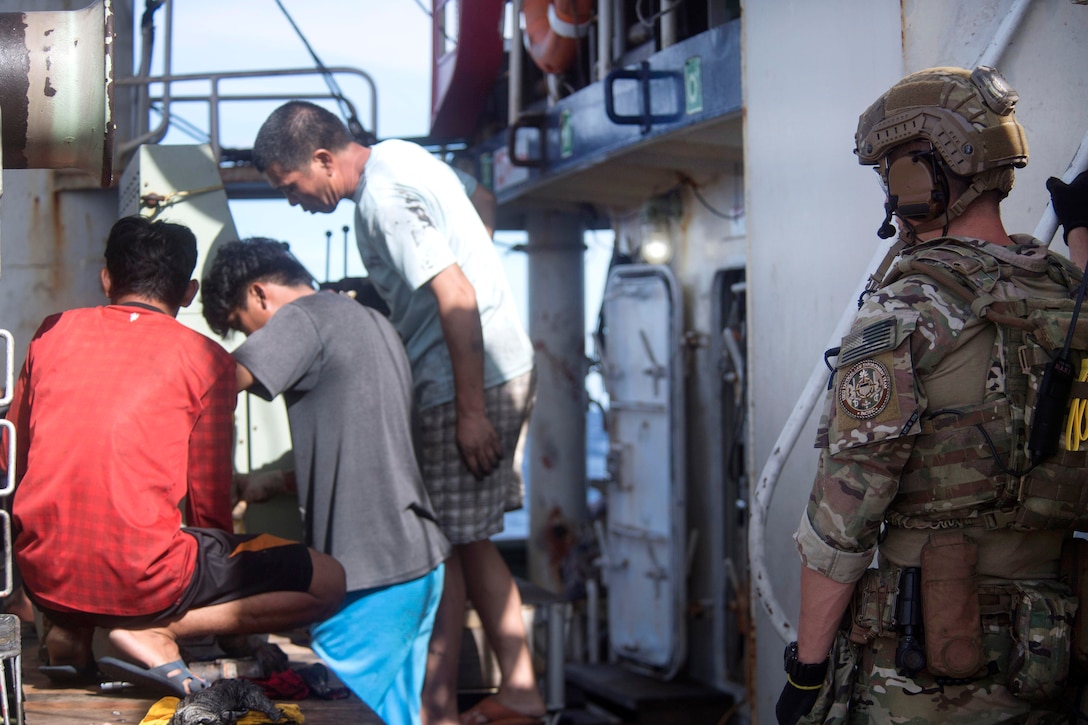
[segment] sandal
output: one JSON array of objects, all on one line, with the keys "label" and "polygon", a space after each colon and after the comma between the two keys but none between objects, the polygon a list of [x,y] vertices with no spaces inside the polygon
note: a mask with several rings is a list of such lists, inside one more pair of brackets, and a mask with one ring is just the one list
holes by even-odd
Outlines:
[{"label": "sandal", "polygon": [[103,657],[98,662],[98,668],[106,675],[120,681],[143,687],[158,694],[172,695],[181,698],[187,695],[207,688],[209,683],[191,672],[184,661],[179,659],[156,667],[148,668],[111,657]]}]

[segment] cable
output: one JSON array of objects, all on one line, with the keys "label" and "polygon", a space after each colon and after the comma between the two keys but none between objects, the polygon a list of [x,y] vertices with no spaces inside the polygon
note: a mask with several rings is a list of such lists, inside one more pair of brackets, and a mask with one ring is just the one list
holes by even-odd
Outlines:
[{"label": "cable", "polygon": [[377,138],[373,134],[365,130],[332,74],[321,61],[301,31],[280,0],[274,0],[310,54],[317,68],[321,73],[346,122],[348,129],[357,141],[366,145],[372,145]]},{"label": "cable", "polygon": [[[1080,445],[1088,440],[1088,399],[1073,397],[1070,402],[1066,432],[1065,446],[1067,451],[1075,451],[1080,449]],[[1079,374],[1077,380],[1082,383],[1088,383],[1088,357],[1081,361]]]},{"label": "cable", "polygon": [[647,28],[652,28],[654,23],[662,16],[677,9],[682,4],[684,0],[673,0],[672,4],[660,11],[651,15],[649,18],[645,17],[642,6],[643,0],[636,0],[635,9],[638,20],[641,25]]},{"label": "cable", "polygon": [[691,189],[693,194],[703,207],[712,214],[720,218],[733,221],[743,218],[745,214],[744,210],[733,213],[729,213],[720,211],[711,205],[702,194],[698,184],[692,179],[685,175],[681,175],[680,186],[687,186]]},{"label": "cable", "polygon": [[[202,143],[207,143],[211,140],[209,133],[192,122],[174,113],[169,113],[170,123],[180,131],[191,138]],[[156,112],[161,116],[163,115],[162,104],[157,103],[151,105],[150,110]]]}]

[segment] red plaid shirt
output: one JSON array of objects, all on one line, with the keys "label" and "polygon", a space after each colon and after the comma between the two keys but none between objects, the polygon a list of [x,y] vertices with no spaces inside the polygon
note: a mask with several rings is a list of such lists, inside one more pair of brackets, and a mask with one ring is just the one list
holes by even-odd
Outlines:
[{"label": "red plaid shirt", "polygon": [[[26,585],[43,605],[59,610],[127,616],[155,613],[175,604],[191,580],[196,556],[196,540],[182,532],[181,500],[185,499],[187,524],[231,530],[230,487],[232,474],[233,412],[236,401],[235,362],[216,342],[188,329],[168,315],[133,306],[111,306],[75,310],[46,318],[31,342],[8,415],[17,429],[17,486],[13,506],[16,560]],[[0,465],[5,465],[7,441],[3,441]]]}]

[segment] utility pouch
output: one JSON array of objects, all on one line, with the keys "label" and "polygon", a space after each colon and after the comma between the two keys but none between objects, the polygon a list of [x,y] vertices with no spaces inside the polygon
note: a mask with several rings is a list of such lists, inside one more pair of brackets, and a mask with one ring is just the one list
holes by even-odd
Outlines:
[{"label": "utility pouch", "polygon": [[[1067,582],[1073,594],[1079,601],[1088,602],[1088,540],[1077,537],[1067,538],[1063,544],[1061,556],[1061,571],[1062,579]],[[1078,607],[1073,622],[1073,631],[1071,641],[1071,658],[1083,667],[1088,667],[1088,616],[1087,607]]]},{"label": "utility pouch", "polygon": [[1007,685],[1010,692],[1023,700],[1033,703],[1051,701],[1064,691],[1069,671],[1072,625],[1078,602],[1066,585],[1059,581],[1017,582],[1016,602],[1012,625],[1013,648],[1010,655]]},{"label": "utility pouch", "polygon": [[940,532],[931,535],[921,551],[921,583],[927,669],[933,676],[962,679],[974,677],[983,664],[982,637],[977,576],[977,545],[960,532]]},{"label": "utility pouch", "polygon": [[849,632],[849,640],[857,644],[865,644],[880,636],[895,636],[895,611],[899,590],[899,569],[894,567],[886,570],[869,568],[856,586]]}]

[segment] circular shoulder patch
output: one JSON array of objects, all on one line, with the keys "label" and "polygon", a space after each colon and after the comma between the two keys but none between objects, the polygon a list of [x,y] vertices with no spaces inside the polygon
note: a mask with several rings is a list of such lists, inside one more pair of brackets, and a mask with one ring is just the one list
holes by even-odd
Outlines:
[{"label": "circular shoulder patch", "polygon": [[882,363],[869,359],[858,362],[849,369],[844,376],[838,390],[838,400],[843,411],[853,418],[863,420],[872,418],[884,411],[888,404],[891,393],[891,380],[888,370]]}]

